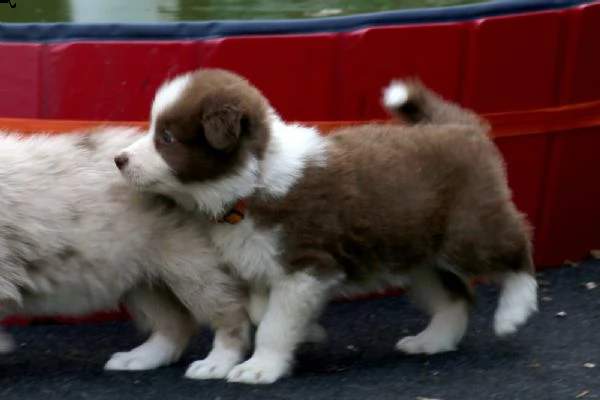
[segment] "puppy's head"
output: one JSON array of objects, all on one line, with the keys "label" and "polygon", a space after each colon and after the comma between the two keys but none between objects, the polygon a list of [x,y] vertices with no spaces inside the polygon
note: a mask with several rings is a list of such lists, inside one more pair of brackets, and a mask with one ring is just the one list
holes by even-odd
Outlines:
[{"label": "puppy's head", "polygon": [[186,193],[194,197],[199,206],[211,214],[218,214],[231,203],[249,195],[255,184],[259,159],[263,158],[269,137],[271,108],[264,96],[245,79],[230,72],[214,69],[206,69],[182,75],[164,83],[157,92],[152,107],[149,133],[121,152],[114,161],[128,182],[141,189],[178,197]]}]

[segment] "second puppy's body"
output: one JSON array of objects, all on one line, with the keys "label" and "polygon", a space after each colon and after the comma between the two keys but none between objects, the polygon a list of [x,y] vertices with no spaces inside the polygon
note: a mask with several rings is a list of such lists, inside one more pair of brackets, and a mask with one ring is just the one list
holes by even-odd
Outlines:
[{"label": "second puppy's body", "polygon": [[[202,222],[164,198],[140,194],[123,182],[112,162],[113,154],[139,137],[137,130],[116,128],[88,134],[67,134],[59,136],[34,135],[29,137],[0,134],[0,317],[11,315],[84,315],[94,311],[114,309],[123,301],[137,324],[152,334],[147,342],[130,352],[115,354],[106,365],[106,369],[133,370],[154,368],[177,360],[201,323],[216,329],[215,346],[208,358],[193,365],[187,373],[193,377],[222,377],[241,359],[247,346],[248,324],[246,314],[246,296],[242,286],[221,267],[221,260],[211,245]],[[8,351],[10,343],[4,333],[2,347]]]},{"label": "second puppy's body", "polygon": [[393,125],[370,125],[342,130],[325,137],[312,128],[283,123],[257,89],[238,76],[222,71],[206,70],[182,76],[164,85],[155,98],[149,135],[127,148],[116,160],[124,176],[137,187],[169,195],[211,217],[219,217],[237,204],[247,204],[246,218],[236,224],[215,224],[211,230],[212,241],[243,278],[254,288],[253,302],[267,305],[256,335],[256,348],[252,357],[229,372],[228,380],[252,383],[271,383],[289,371],[295,348],[329,299],[336,294],[352,293],[408,283],[411,293],[431,315],[430,325],[420,334],[400,340],[396,348],[407,353],[436,353],[455,349],[466,332],[472,293],[465,279],[484,276],[497,276],[504,285],[495,321],[495,331],[501,335],[514,332],[536,308],[536,290],[527,222],[512,203],[500,155],[487,134],[488,127],[473,114],[441,99],[416,82],[397,84],[387,92],[386,106],[416,124],[408,127]]}]

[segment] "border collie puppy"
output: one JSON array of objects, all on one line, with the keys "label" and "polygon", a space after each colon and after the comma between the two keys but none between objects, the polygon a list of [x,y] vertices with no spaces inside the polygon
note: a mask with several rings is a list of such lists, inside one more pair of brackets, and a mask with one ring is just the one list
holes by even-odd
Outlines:
[{"label": "border collie puppy", "polygon": [[[205,224],[168,199],[149,193],[139,193],[124,181],[114,166],[114,154],[140,138],[140,131],[127,128],[106,128],[95,133],[77,134],[20,136],[16,133],[0,132],[0,319],[12,315],[84,315],[95,311],[115,309],[122,301],[136,323],[151,334],[146,342],[131,351],[114,354],[104,367],[109,370],[146,370],[169,364],[179,359],[199,324],[208,325],[216,330],[213,348],[207,358],[191,365],[186,375],[197,378],[222,378],[244,358],[249,342],[249,321],[247,315],[247,294],[243,284],[228,273],[207,235]],[[0,350],[7,352],[13,348],[12,341],[6,332],[0,332]]]},{"label": "border collie puppy", "polygon": [[414,297],[432,317],[428,325],[420,334],[400,339],[395,348],[408,354],[430,354],[455,350],[466,332],[474,292],[466,281],[478,277],[495,277],[503,285],[493,327],[499,336],[514,333],[537,308],[537,288],[532,261],[529,224],[513,205],[502,158],[489,135],[489,127],[477,115],[439,97],[415,79],[392,82],[384,92],[383,103],[390,112],[411,124],[370,124],[339,130],[325,137],[313,128],[284,122],[257,88],[241,77],[225,70],[205,69],[175,77],[158,90],[152,108],[149,134],[116,154],[116,162],[126,180],[138,189],[165,194],[214,222],[209,234],[222,255],[252,288],[251,310],[259,323],[252,357],[228,372],[228,381],[252,383],[271,383],[290,372],[296,347],[332,296],[349,295],[406,284]]}]

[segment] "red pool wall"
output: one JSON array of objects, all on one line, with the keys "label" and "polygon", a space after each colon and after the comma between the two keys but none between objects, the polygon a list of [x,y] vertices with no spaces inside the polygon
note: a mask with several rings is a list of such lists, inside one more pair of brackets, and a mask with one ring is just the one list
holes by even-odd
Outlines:
[{"label": "red pool wall", "polygon": [[[418,75],[430,86],[445,96],[483,113],[526,110],[600,99],[600,2],[567,9],[490,18],[458,23],[380,27],[344,33],[283,36],[234,37],[200,41],[174,42],[80,42],[37,44],[0,43],[0,117],[129,121],[146,119],[154,90],[165,77],[201,66],[229,68],[246,76],[261,88],[286,119],[307,121],[366,120],[386,117],[378,102],[381,87],[395,76]],[[518,205],[535,225],[535,258],[539,267],[558,266],[568,259],[578,260],[600,246],[600,126],[585,129],[497,138],[497,143],[506,158],[510,181]]]}]

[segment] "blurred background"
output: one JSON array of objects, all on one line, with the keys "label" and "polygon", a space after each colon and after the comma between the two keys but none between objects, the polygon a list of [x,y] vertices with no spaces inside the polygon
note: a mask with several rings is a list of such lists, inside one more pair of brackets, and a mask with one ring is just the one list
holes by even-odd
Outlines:
[{"label": "blurred background", "polygon": [[308,18],[334,16],[400,9],[441,7],[483,2],[487,0],[12,0],[18,5],[9,12],[0,9],[0,22],[138,22],[243,19],[271,19]]}]

